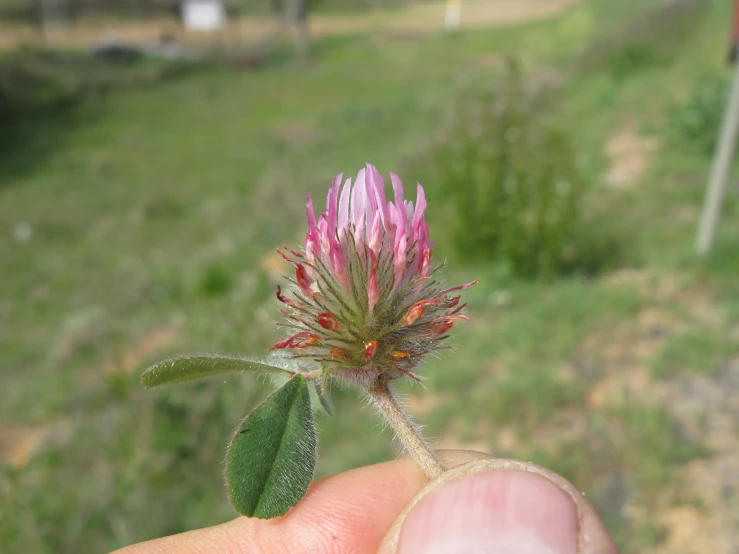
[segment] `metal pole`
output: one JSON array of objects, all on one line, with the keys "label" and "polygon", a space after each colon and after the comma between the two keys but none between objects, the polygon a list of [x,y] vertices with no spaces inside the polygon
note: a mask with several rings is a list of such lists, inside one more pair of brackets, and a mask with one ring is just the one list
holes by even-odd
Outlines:
[{"label": "metal pole", "polygon": [[711,173],[706,194],[697,240],[697,251],[699,256],[704,256],[710,251],[717,227],[722,201],[735,151],[737,132],[739,128],[739,62],[735,62],[734,76],[727,107],[725,112],[721,131],[714,155]]}]

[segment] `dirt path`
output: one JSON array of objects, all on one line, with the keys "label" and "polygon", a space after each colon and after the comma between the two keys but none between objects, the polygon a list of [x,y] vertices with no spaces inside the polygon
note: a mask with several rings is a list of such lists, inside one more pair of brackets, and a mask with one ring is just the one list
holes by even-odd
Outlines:
[{"label": "dirt path", "polygon": [[[411,4],[404,8],[391,10],[380,9],[361,15],[340,15],[320,14],[312,17],[310,23],[313,36],[329,36],[364,32],[419,33],[443,32],[444,8],[443,1],[419,4]],[[160,18],[141,22],[110,21],[89,19],[81,21],[72,26],[54,31],[47,37],[50,45],[62,47],[82,47],[92,45],[107,37],[115,37],[122,40],[135,42],[154,41],[164,35],[174,36],[184,42],[203,42],[205,37],[185,33],[174,19]],[[513,25],[553,16],[581,0],[463,0],[461,26],[465,28]],[[214,40],[225,41],[253,41],[267,35],[277,22],[269,17],[230,20],[226,29]],[[30,26],[14,25],[10,26],[0,23],[0,50],[26,44],[38,44],[40,40],[37,29]]]}]

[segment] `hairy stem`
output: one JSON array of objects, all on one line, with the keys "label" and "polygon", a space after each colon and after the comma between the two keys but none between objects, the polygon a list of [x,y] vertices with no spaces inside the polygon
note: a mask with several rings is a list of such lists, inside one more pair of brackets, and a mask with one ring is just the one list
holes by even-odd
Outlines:
[{"label": "hairy stem", "polygon": [[425,475],[431,479],[435,478],[443,473],[444,468],[427,445],[417,429],[410,421],[391,393],[386,379],[378,378],[368,391],[372,398],[391,425],[407,451],[414,459]]},{"label": "hairy stem", "polygon": [[316,379],[322,377],[322,371],[320,370],[315,370],[310,372],[304,373],[299,374],[306,379],[306,380],[311,381]]}]

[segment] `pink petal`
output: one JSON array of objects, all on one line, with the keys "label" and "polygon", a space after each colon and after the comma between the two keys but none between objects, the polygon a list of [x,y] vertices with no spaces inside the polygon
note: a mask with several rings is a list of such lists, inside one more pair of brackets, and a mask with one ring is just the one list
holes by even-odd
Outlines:
[{"label": "pink petal", "polygon": [[427,247],[423,252],[421,257],[421,261],[420,272],[422,279],[426,279],[430,274],[430,268],[431,250]]},{"label": "pink petal", "polygon": [[405,204],[406,218],[406,222],[411,221],[412,221],[414,210],[413,202],[406,199]]},{"label": "pink petal", "polygon": [[374,193],[375,180],[373,174],[369,169],[369,165],[368,163],[365,173],[365,189],[366,193],[365,216],[367,226],[369,227],[369,222],[374,220],[374,216],[377,211],[377,206],[376,197]]},{"label": "pink petal", "polygon": [[367,292],[368,294],[368,303],[370,312],[371,314],[377,302],[379,297],[379,287],[377,275],[378,264],[376,256],[370,250],[370,253],[372,268],[369,275]]},{"label": "pink petal", "polygon": [[307,216],[309,228],[308,233],[313,236],[314,239],[317,243],[318,237],[318,232],[317,228],[316,221],[312,199],[311,195],[308,195],[306,205]]},{"label": "pink petal", "polygon": [[402,182],[396,174],[391,173],[391,179],[393,187],[396,212],[398,217],[397,223],[398,229],[402,229],[405,230],[406,226],[406,217],[407,219],[406,207],[404,203],[404,191]]},{"label": "pink petal", "polygon": [[338,216],[338,229],[339,239],[343,239],[345,233],[349,226],[349,204],[351,189],[351,179],[347,179],[344,185],[339,199]]},{"label": "pink petal", "polygon": [[330,245],[336,239],[337,209],[337,202],[339,189],[343,175],[344,174],[339,174],[334,179],[327,195],[327,208],[328,236]]},{"label": "pink petal", "polygon": [[369,177],[368,182],[370,186],[368,189],[368,195],[372,196],[376,204],[375,208],[380,214],[381,219],[384,227],[386,221],[387,211],[386,200],[384,188],[384,181],[374,165],[367,163],[367,169]]},{"label": "pink petal", "polygon": [[404,234],[399,242],[399,243],[394,252],[394,288],[398,286],[404,274],[407,262],[407,239]]},{"label": "pink petal", "polygon": [[373,253],[378,256],[380,252],[382,245],[381,220],[381,217],[379,213],[375,213],[374,219],[370,233],[368,239],[368,246]]},{"label": "pink petal", "polygon": [[364,168],[359,171],[355,180],[352,192],[351,204],[352,216],[352,222],[356,225],[364,220],[366,200],[366,193],[365,172]]},{"label": "pink petal", "polygon": [[426,250],[429,250],[429,257],[431,252],[431,245],[429,245],[428,237],[429,235],[427,222],[423,220],[418,231],[415,235],[415,240],[416,244],[415,251],[416,258],[415,262],[417,266],[418,271],[421,271],[423,261],[423,257]]},{"label": "pink petal", "polygon": [[315,251],[318,244],[316,240],[309,231],[306,236],[305,243],[305,255],[307,260],[312,263],[315,258]]},{"label": "pink petal", "polygon": [[364,227],[365,227],[364,216],[357,223],[354,229],[355,246],[359,252],[364,242],[365,237],[364,236],[365,232]]},{"label": "pink petal", "polygon": [[350,292],[350,287],[346,270],[346,262],[344,256],[341,251],[339,246],[336,242],[332,242],[330,249],[330,261],[332,270],[337,279],[342,285],[347,292]]},{"label": "pink petal", "polygon": [[320,217],[317,225],[320,239],[321,254],[324,255],[329,253],[330,247],[330,243],[328,231],[328,225],[325,212]]},{"label": "pink petal", "polygon": [[351,206],[351,212],[352,222],[354,226],[354,235],[356,248],[359,250],[364,242],[365,217],[366,195],[366,187],[364,175],[365,170],[361,169],[358,174],[352,191]]},{"label": "pink petal", "polygon": [[413,240],[417,238],[419,228],[423,219],[425,210],[427,206],[423,187],[419,184],[417,184],[417,197],[415,210],[411,224],[412,236]]},{"label": "pink petal", "polygon": [[437,294],[436,296],[437,298],[445,295],[451,292],[457,291],[459,290],[463,290],[478,283],[480,279],[478,279],[463,285],[462,285],[444,290]]},{"label": "pink petal", "polygon": [[396,174],[391,173],[391,179],[393,187],[395,204],[389,204],[390,211],[394,214],[394,218],[395,228],[393,233],[389,235],[389,239],[391,240],[395,250],[397,251],[399,243],[402,239],[407,236],[407,215],[406,208],[403,197],[404,194],[402,182]]},{"label": "pink petal", "polygon": [[385,236],[387,244],[395,247],[399,238],[398,234],[400,230],[397,222],[398,218],[396,207],[392,203],[388,203],[387,218],[385,221],[385,230],[386,228]]}]

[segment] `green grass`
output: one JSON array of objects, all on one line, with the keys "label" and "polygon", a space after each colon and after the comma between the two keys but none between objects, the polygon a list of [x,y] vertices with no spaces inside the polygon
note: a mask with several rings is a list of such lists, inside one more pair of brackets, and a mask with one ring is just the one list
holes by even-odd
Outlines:
[{"label": "green grass", "polygon": [[698,327],[670,338],[660,356],[655,359],[652,370],[659,375],[676,371],[685,370],[691,371],[701,374],[711,375],[717,372],[724,361],[739,353],[739,346],[736,340],[728,336],[728,330],[724,328],[715,329],[708,326],[704,327]]},{"label": "green grass", "polygon": [[[444,195],[421,160],[448,109],[458,78],[492,85],[496,77],[487,65],[492,54],[521,54],[526,67],[571,61],[597,34],[639,12],[641,2],[585,2],[552,20],[517,27],[403,41],[364,36],[332,38],[317,43],[317,63],[301,70],[285,59],[254,72],[204,70],[176,81],[96,97],[73,110],[44,120],[22,121],[0,140],[0,391],[0,429],[46,430],[45,445],[24,465],[5,464],[0,475],[0,546],[11,552],[103,551],[136,541],[220,522],[232,517],[221,478],[224,449],[232,429],[269,388],[246,377],[150,392],[138,386],[138,375],[150,363],[170,354],[217,351],[258,354],[276,340],[275,278],[265,261],[275,247],[301,239],[304,198],[309,192],[320,199],[336,171],[352,172],[370,160],[384,172],[400,169],[408,184],[420,177],[430,197],[429,218],[438,257],[452,257]],[[734,356],[739,308],[735,246],[739,238],[738,199],[728,195],[714,255],[700,264],[693,258],[693,237],[709,162],[703,153],[674,153],[668,144],[657,150],[637,186],[624,190],[606,187],[601,177],[609,164],[602,145],[630,120],[637,131],[667,141],[669,107],[699,89],[706,73],[722,73],[726,6],[716,0],[676,54],[623,77],[606,66],[566,83],[561,108],[583,172],[595,189],[588,201],[593,218],[622,238],[627,266],[593,279],[570,277],[547,282],[519,281],[495,264],[450,266],[448,281],[482,280],[465,294],[474,322],[455,327],[455,349],[423,367],[427,388],[401,387],[415,399],[430,398],[435,408],[422,418],[430,435],[445,443],[487,445],[489,451],[546,464],[572,478],[595,502],[627,551],[658,543],[663,533],[620,513],[627,500],[650,509],[681,463],[707,452],[681,435],[667,407],[654,406],[648,389],[622,400],[595,401],[593,391],[603,380],[637,366],[663,382],[691,372],[705,373]],[[393,457],[388,434],[352,393],[336,390],[336,417],[320,420],[320,476]],[[27,241],[13,238],[23,224],[33,231]],[[665,323],[642,323],[649,312]]]}]

